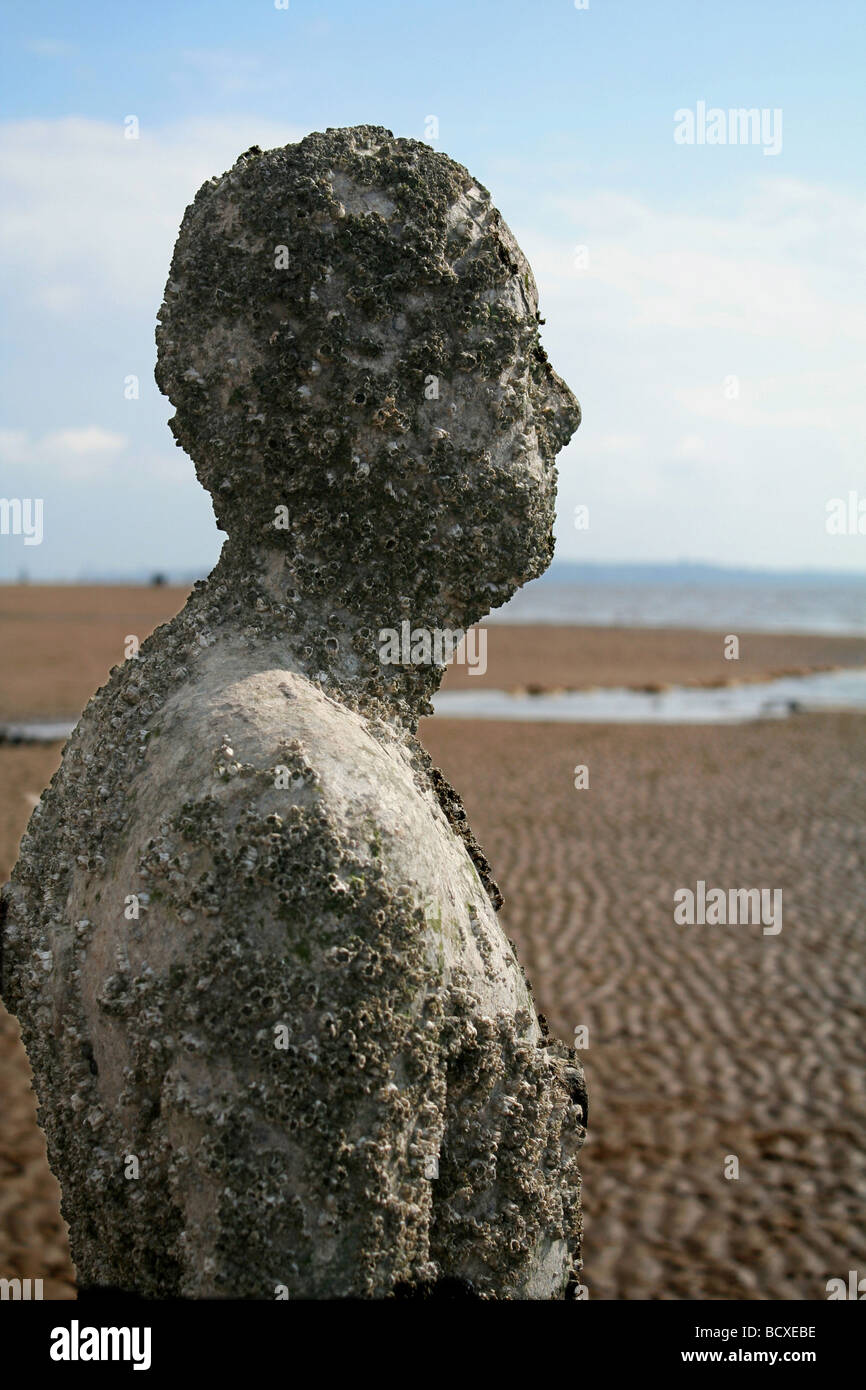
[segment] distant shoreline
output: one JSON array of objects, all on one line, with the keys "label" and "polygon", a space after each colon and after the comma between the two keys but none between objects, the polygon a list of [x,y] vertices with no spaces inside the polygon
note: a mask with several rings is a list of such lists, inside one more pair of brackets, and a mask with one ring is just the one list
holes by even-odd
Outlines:
[{"label": "distant shoreline", "polygon": [[[674,562],[579,560],[563,557],[554,559],[548,569],[533,584],[602,584],[659,582],[677,584],[709,584],[736,585],[743,583],[815,584],[852,583],[859,581],[866,587],[866,567],[832,569],[816,567],[800,569],[727,566],[718,563],[686,560]],[[0,587],[157,587],[188,588],[207,576],[216,560],[197,569],[186,570],[164,567],[126,573],[85,575],[73,578],[56,577],[52,578],[0,576]],[[156,575],[160,575],[160,584],[153,584]]]}]

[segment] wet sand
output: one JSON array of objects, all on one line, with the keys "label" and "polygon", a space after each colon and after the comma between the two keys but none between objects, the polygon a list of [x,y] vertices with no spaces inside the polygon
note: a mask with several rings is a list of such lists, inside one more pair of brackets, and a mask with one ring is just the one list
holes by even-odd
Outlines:
[{"label": "wet sand", "polygon": [[[866,866],[866,716],[828,714],[733,726],[618,726],[425,721],[421,738],[461,794],[506,898],[502,914],[554,1031],[569,1038],[578,1024],[589,1027],[590,1138],[584,1151],[585,1281],[592,1298],[824,1298],[826,1279],[866,1270],[864,1122],[866,1107],[863,885]],[[17,660],[4,673],[1,718],[73,716],[121,656],[124,635],[145,633],[177,609],[185,594],[170,589],[59,589],[0,590],[0,642],[18,632]],[[570,629],[491,628],[485,686],[672,683],[715,678],[722,635]],[[0,1008],[0,1277],[43,1277],[47,1297],[72,1297],[73,1273],[16,1026]],[[763,936],[757,926],[675,926],[672,893],[701,879],[714,886],[782,888],[785,920],[779,936]],[[0,747],[0,880],[8,876],[31,806],[59,762],[60,745]],[[860,639],[749,638],[751,671],[770,675],[787,666],[866,664]],[[16,594],[30,605],[28,622],[8,616]],[[589,790],[573,789],[575,765],[589,767]],[[728,1154],[740,1160],[737,1181],[723,1176]]]},{"label": "wet sand", "polygon": [[[48,1168],[43,1135],[36,1122],[36,1104],[30,1081],[30,1070],[16,1023],[0,1004],[0,1277],[43,1278],[45,1299],[69,1299],[75,1296],[66,1229],[59,1212],[59,1186]],[[0,882],[7,880],[17,852],[17,845],[36,799],[60,762],[61,745],[0,747]]]},{"label": "wet sand", "polygon": [[[442,689],[447,690],[486,688],[509,690],[582,690],[597,687],[621,687],[658,691],[672,685],[719,686],[844,667],[866,667],[866,639],[860,637],[754,633],[727,634],[687,629],[645,629],[541,626],[525,627],[491,624],[486,629],[487,670],[483,675],[471,672],[465,664],[449,667]],[[728,635],[739,637],[738,659],[725,659],[725,640]],[[469,637],[466,645],[471,656],[478,651]]]},{"label": "wet sand", "polygon": [[14,658],[5,663],[0,688],[0,720],[75,718],[95,690],[106,681],[110,668],[125,659],[125,639],[132,634],[142,641],[155,627],[171,618],[184,604],[189,590],[185,588],[148,586],[0,585],[0,650]]},{"label": "wet sand", "polygon": [[[863,910],[866,869],[866,717],[823,713],[785,721],[721,727],[500,725],[434,719],[421,730],[427,748],[463,795],[474,831],[488,853],[506,900],[500,918],[516,945],[554,1032],[569,1038],[578,1024],[590,1028],[584,1056],[589,1091],[590,1135],[584,1150],[585,1281],[591,1297],[610,1299],[822,1299],[828,1279],[866,1268],[866,1070],[866,933]],[[677,926],[673,919],[673,893],[702,879],[710,886],[782,888],[783,930],[765,937],[759,926]],[[589,767],[589,789],[574,790],[573,768]],[[723,1175],[728,1154],[739,1160],[739,1179]]]}]

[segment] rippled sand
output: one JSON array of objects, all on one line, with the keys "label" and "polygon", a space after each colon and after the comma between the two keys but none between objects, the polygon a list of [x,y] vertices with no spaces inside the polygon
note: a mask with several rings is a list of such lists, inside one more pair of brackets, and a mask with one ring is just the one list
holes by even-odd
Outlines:
[{"label": "rippled sand", "polygon": [[[30,1085],[30,1070],[16,1023],[0,1004],[0,1277],[43,1278],[45,1299],[74,1298],[74,1271],[70,1259],[65,1224],[59,1214],[59,1186],[48,1168],[43,1135],[36,1122],[36,1101]],[[60,745],[45,747],[0,747],[0,883],[8,878],[17,850],[17,845],[35,800],[60,761]]]},{"label": "rippled sand", "polygon": [[[585,1060],[590,1102],[590,1137],[584,1150],[585,1284],[596,1298],[822,1299],[827,1279],[866,1269],[866,1068],[866,913],[866,718],[855,715],[809,715],[782,723],[717,727],[628,727],[426,722],[422,740],[461,793],[506,899],[500,920],[515,943],[554,1031],[566,1038],[582,1023],[590,1028]],[[700,879],[713,886],[782,888],[784,925],[776,937],[755,926],[676,926],[672,894]],[[574,790],[573,768],[588,765],[590,789]],[[723,1176],[728,1154],[740,1160],[737,1181]]]}]

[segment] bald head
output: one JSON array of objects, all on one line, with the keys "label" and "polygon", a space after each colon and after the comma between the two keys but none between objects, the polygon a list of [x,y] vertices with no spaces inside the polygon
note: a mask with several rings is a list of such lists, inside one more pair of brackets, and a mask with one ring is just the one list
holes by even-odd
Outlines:
[{"label": "bald head", "polygon": [[171,426],[212,496],[219,525],[243,545],[286,551],[301,586],[343,598],[350,578],[371,600],[410,594],[442,618],[468,624],[545,568],[550,559],[555,482],[554,457],[580,422],[577,403],[549,365],[538,338],[537,292],[529,265],[485,191],[461,165],[415,141],[396,139],[382,128],[364,126],[309,136],[296,145],[244,154],[227,174],[204,185],[184,217],[159,318],[157,382],[177,410]]}]

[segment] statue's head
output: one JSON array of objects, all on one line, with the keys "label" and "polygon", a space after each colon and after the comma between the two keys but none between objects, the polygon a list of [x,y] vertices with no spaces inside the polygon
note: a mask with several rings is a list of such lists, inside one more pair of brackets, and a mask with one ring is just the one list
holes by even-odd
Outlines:
[{"label": "statue's head", "polygon": [[226,174],[203,185],[183,219],[157,330],[159,386],[177,409],[170,426],[213,499],[216,519],[239,555],[262,554],[273,573],[286,561],[286,586],[384,621],[418,614],[431,623],[469,625],[547,567],[552,554],[557,454],[580,423],[579,406],[540,348],[536,287],[529,265],[483,187],[449,157],[378,127],[364,126],[315,134],[278,150],[249,150]]}]

